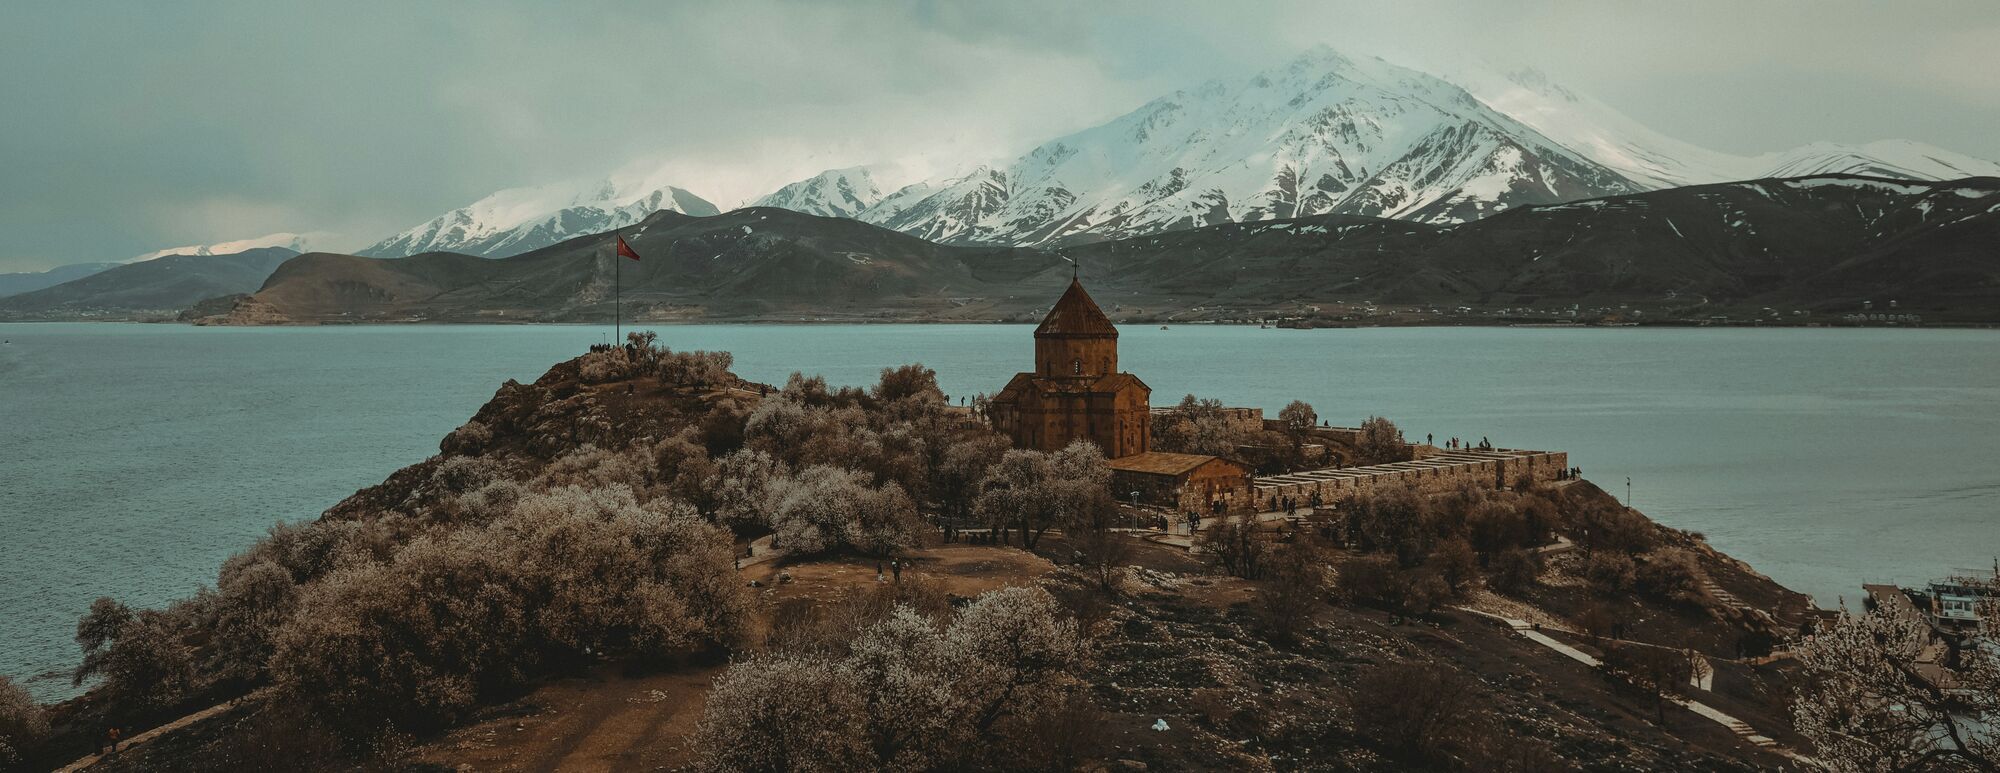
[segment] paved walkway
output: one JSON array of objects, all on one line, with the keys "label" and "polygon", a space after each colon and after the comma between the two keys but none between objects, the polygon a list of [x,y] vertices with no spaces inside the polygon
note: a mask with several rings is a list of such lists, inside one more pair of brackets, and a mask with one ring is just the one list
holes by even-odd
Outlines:
[{"label": "paved walkway", "polygon": [[[1778,745],[1774,739],[1758,733],[1748,724],[1721,711],[1695,700],[1671,696],[1667,699],[1700,716],[1720,724],[1748,743],[1801,762],[1813,763],[1811,759]],[[1593,668],[1600,668],[1604,665],[1598,658],[1535,630],[1529,622],[1466,607],[1453,608],[1504,623],[1521,635],[1573,660]]]}]

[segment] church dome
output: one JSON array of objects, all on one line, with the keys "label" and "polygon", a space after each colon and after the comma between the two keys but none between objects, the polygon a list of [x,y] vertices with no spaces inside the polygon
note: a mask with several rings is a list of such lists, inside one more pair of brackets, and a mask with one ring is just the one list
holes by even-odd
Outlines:
[{"label": "church dome", "polygon": [[1117,337],[1117,331],[1109,319],[1084,289],[1078,280],[1073,279],[1067,289],[1035,331],[1034,336],[1102,336]]}]

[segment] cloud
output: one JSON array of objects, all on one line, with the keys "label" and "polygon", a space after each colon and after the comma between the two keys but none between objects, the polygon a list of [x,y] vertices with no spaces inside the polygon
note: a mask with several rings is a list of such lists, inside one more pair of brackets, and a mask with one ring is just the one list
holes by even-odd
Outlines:
[{"label": "cloud", "polygon": [[916,176],[1015,155],[1038,141],[1115,117],[1166,91],[1270,64],[1316,42],[1414,64],[1468,57],[1535,66],[1669,134],[1736,153],[1772,150],[1812,140],[1906,137],[2000,158],[2000,95],[1986,73],[1995,70],[2000,4],[1831,2],[1815,4],[1488,2],[1055,2],[964,3],[924,0],[830,3],[765,0],[719,3],[579,2],[273,4],[243,0],[198,3],[32,4],[10,9],[0,42],[0,270],[130,256],[175,244],[210,243],[272,232],[334,231],[361,245],[498,190],[648,165],[676,171],[678,184],[727,207],[826,168],[890,161]]}]

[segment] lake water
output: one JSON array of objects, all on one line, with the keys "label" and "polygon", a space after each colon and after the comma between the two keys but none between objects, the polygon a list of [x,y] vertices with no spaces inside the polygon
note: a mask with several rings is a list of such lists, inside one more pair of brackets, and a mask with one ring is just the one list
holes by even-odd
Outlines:
[{"label": "lake water", "polygon": [[[1190,392],[1274,412],[1291,399],[1305,399],[1338,425],[1376,414],[1392,417],[1413,436],[1489,438],[1497,445],[1567,451],[1588,477],[1621,496],[1630,475],[1635,505],[1662,523],[1704,532],[1713,544],[1829,606],[1867,581],[1922,582],[1956,567],[1987,567],[2000,550],[2000,334],[1942,330],[1424,328],[1298,331],[1193,325],[1161,330],[1133,326],[1122,331],[1121,364],[1153,386],[1156,405]],[[450,326],[231,328],[77,323],[0,325],[0,462],[0,667],[46,700],[71,694],[62,671],[75,665],[74,621],[100,594],[156,606],[211,582],[221,561],[280,520],[309,519],[348,494],[435,452],[438,439],[469,417],[508,377],[526,381],[607,336],[598,326]],[[1027,326],[893,326],[682,326],[657,329],[673,348],[730,349],[744,377],[779,383],[791,370],[822,373],[836,383],[871,384],[883,366],[918,361],[937,369],[947,393],[993,392],[1031,360]]]}]

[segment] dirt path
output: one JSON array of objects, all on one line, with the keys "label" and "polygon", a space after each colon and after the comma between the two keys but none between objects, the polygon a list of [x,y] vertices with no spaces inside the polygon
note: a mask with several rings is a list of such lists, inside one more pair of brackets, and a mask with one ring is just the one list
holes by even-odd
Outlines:
[{"label": "dirt path", "polygon": [[563,680],[543,686],[522,703],[526,716],[494,718],[460,728],[418,750],[417,760],[455,768],[488,771],[602,771],[676,768],[691,763],[691,751],[685,741],[699,720],[710,683],[727,666],[719,665],[632,678],[613,673]]},{"label": "dirt path", "polygon": [[[123,741],[119,747],[119,752],[109,756],[115,756],[154,739],[223,713],[246,701],[261,697],[264,691],[259,691],[193,713],[146,731]],[[57,773],[71,773],[89,768],[103,759],[106,755],[89,755],[59,769]]]}]

